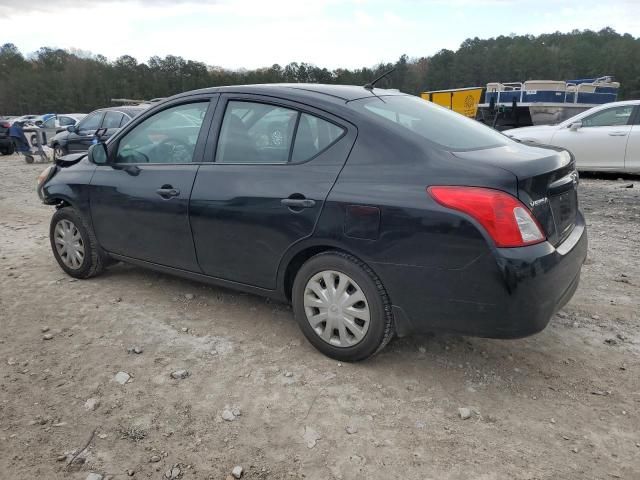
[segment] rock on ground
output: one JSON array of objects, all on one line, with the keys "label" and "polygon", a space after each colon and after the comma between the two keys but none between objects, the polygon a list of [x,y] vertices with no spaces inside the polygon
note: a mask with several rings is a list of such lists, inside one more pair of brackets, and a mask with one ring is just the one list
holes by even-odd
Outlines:
[{"label": "rock on ground", "polygon": [[470,408],[462,407],[463,408],[459,408],[458,411],[460,418],[463,420],[469,419],[472,415],[472,411]]},{"label": "rock on ground", "polygon": [[241,466],[235,466],[232,470],[232,474],[235,479],[239,479],[242,477],[243,473],[243,467]]},{"label": "rock on ground", "polygon": [[190,374],[189,370],[184,369],[180,369],[170,373],[171,378],[176,379],[183,379],[187,378]]},{"label": "rock on ground", "polygon": [[97,409],[100,404],[100,400],[96,398],[91,398],[87,399],[84,405],[84,408],[89,411],[93,411]]},{"label": "rock on ground", "polygon": [[314,448],[316,445],[318,440],[322,438],[320,434],[314,429],[308,426],[305,426],[302,435],[306,444],[309,449]]},{"label": "rock on ground", "polygon": [[128,373],[121,371],[115,375],[114,380],[118,383],[122,385],[126,384],[130,379],[131,377]]}]

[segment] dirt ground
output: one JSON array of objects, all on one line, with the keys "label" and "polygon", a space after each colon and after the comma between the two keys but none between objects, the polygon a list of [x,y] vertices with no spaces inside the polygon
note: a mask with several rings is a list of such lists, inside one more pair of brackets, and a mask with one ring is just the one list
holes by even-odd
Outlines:
[{"label": "dirt ground", "polygon": [[[92,471],[107,478],[225,479],[238,464],[247,479],[639,479],[640,470],[640,178],[583,179],[580,187],[582,207],[589,225],[590,249],[581,284],[574,298],[541,334],[522,340],[504,341],[441,335],[396,339],[379,356],[360,364],[340,364],[321,355],[308,344],[294,322],[290,308],[264,299],[179,279],[120,264],[92,281],[73,281],[59,269],[49,249],[48,227],[52,209],[39,203],[33,187],[43,164],[27,165],[18,156],[0,157],[0,479],[86,479]],[[84,446],[95,431],[88,448],[68,467],[72,454]],[[124,386],[114,380],[119,371],[132,376]],[[190,373],[185,379],[172,379],[170,374],[182,368]],[[461,420],[458,408],[470,407],[473,416]],[[136,345],[143,353],[127,352]]]}]

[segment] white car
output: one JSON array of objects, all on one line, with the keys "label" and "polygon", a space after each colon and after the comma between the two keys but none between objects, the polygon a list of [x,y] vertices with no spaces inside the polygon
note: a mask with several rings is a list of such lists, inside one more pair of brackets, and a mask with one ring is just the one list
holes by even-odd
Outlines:
[{"label": "white car", "polygon": [[640,173],[640,100],[631,100],[604,104],[585,111],[557,125],[536,126],[505,130],[504,134],[520,141],[566,148],[575,156],[577,169],[587,171],[613,171],[635,173]]}]

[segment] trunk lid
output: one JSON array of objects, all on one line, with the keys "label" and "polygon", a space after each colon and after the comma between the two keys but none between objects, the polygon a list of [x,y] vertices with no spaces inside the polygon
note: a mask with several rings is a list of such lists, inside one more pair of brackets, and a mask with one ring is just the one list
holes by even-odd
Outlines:
[{"label": "trunk lid", "polygon": [[451,153],[455,156],[466,161],[490,164],[512,172],[517,178],[519,199],[528,207],[543,229],[549,242],[556,246],[567,238],[575,226],[578,210],[577,188],[578,176],[573,158],[567,151],[562,149],[534,147],[513,142],[505,146],[480,150]]}]

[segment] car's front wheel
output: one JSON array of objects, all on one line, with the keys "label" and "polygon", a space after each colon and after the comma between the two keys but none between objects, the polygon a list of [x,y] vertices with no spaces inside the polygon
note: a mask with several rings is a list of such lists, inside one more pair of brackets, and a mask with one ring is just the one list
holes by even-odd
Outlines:
[{"label": "car's front wheel", "polygon": [[66,155],[66,152],[64,148],[58,144],[55,144],[53,148],[53,154],[54,160],[56,160]]},{"label": "car's front wheel", "polygon": [[363,360],[377,353],[390,341],[394,334],[394,326],[390,300],[380,280],[367,265],[351,255],[342,252],[332,251],[316,255],[303,264],[295,278],[292,293],[293,308],[295,317],[307,339],[320,351],[331,358],[343,361],[356,361]]},{"label": "car's front wheel", "polygon": [[73,207],[63,207],[56,211],[52,218],[50,228],[50,240],[53,254],[61,268],[72,277],[84,279],[96,276],[104,270],[105,264],[105,259],[99,248],[95,236],[80,214]]}]

